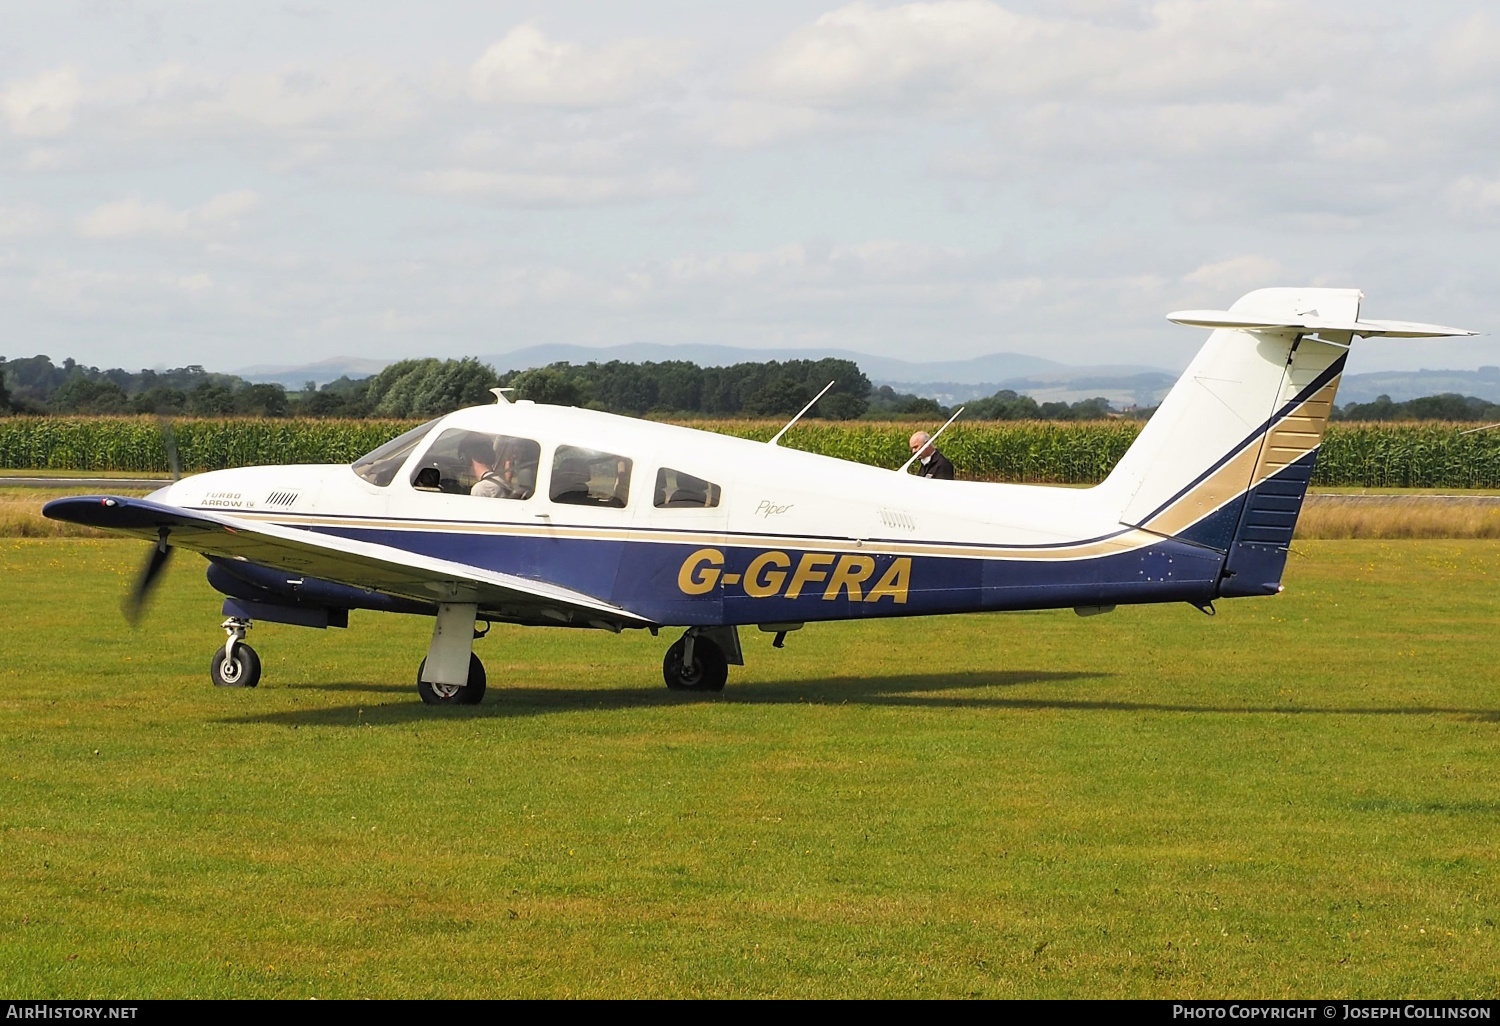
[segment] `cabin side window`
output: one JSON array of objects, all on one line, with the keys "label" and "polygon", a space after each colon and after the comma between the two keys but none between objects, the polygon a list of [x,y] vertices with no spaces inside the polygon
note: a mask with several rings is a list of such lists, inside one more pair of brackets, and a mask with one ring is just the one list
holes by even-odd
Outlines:
[{"label": "cabin side window", "polygon": [[719,506],[721,494],[721,486],[681,471],[665,467],[658,470],[654,493],[654,507],[659,508],[715,508]]},{"label": "cabin side window", "polygon": [[488,498],[527,499],[534,495],[540,456],[540,445],[535,440],[468,430],[456,429],[443,432],[423,456],[411,479],[413,488],[420,491],[462,494]]},{"label": "cabin side window", "polygon": [[554,458],[549,493],[551,500],[556,503],[621,508],[627,506],[633,460],[622,456],[574,446],[558,446]]},{"label": "cabin side window", "polygon": [[436,418],[404,433],[376,448],[353,463],[352,470],[365,481],[380,487],[388,486],[412,452],[442,418]]}]

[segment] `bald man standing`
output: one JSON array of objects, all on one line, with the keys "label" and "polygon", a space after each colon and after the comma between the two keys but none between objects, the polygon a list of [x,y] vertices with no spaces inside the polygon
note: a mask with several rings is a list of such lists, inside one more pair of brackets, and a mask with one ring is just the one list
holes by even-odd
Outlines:
[{"label": "bald man standing", "polygon": [[927,432],[919,431],[912,435],[909,441],[910,451],[919,456],[919,477],[949,480],[954,480],[954,465],[931,444],[931,437]]}]

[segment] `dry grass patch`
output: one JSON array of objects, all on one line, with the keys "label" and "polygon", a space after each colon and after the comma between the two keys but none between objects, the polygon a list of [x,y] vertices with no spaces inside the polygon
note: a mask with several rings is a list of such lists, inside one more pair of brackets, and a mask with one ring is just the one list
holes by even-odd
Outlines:
[{"label": "dry grass patch", "polygon": [[[50,520],[41,514],[42,507],[52,499],[77,494],[79,489],[24,487],[0,487],[0,537],[21,538],[86,537],[98,538],[121,537],[79,525]],[[111,493],[123,496],[143,496],[148,492],[138,489],[110,489]]]},{"label": "dry grass patch", "polygon": [[1500,501],[1488,496],[1400,495],[1313,495],[1308,498],[1298,522],[1296,534],[1299,539],[1500,539]]}]

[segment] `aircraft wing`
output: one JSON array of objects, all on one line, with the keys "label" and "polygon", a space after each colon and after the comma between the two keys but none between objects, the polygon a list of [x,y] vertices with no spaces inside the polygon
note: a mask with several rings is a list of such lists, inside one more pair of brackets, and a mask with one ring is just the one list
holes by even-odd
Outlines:
[{"label": "aircraft wing", "polygon": [[168,544],[209,555],[242,561],[428,603],[476,603],[483,609],[538,615],[565,621],[568,613],[578,614],[580,619],[624,626],[650,626],[652,621],[594,597],[564,587],[414,553],[384,545],[172,506],[144,499],[107,496],[83,496],[53,500],[42,511],[48,517],[158,541],[165,530]]}]

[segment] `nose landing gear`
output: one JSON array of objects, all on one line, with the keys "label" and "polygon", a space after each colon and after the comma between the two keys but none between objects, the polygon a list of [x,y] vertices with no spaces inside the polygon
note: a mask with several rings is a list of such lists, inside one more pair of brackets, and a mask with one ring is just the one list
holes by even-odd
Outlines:
[{"label": "nose landing gear", "polygon": [[222,625],[228,636],[226,643],[214,654],[210,668],[211,679],[216,687],[254,688],[258,685],[261,673],[261,665],[257,652],[244,642],[246,633],[251,626],[251,621],[240,617],[230,617]]}]

